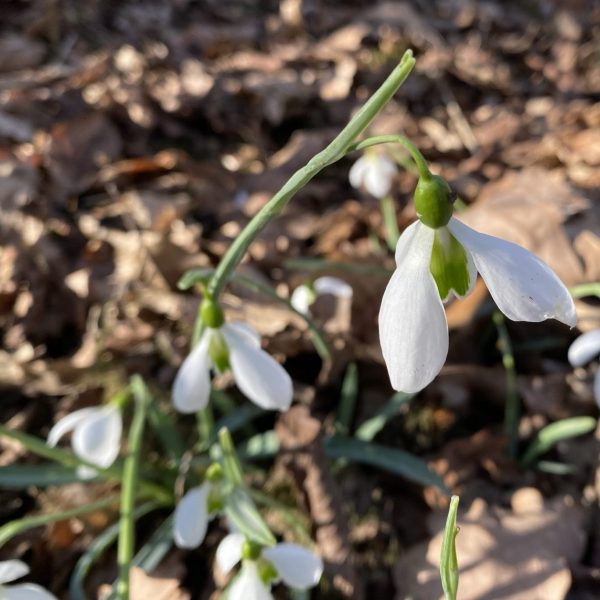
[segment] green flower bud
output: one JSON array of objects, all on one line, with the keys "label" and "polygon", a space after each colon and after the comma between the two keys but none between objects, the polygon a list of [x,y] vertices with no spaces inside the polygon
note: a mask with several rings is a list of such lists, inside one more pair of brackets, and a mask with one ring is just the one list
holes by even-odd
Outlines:
[{"label": "green flower bud", "polygon": [[251,560],[256,560],[260,557],[261,549],[260,545],[250,540],[245,539],[242,545],[241,553],[242,559]]},{"label": "green flower bud", "polygon": [[211,336],[208,351],[210,357],[214,365],[221,374],[229,369],[229,350],[223,336],[216,330]]},{"label": "green flower bud", "polygon": [[207,469],[205,476],[208,481],[215,482],[220,482],[223,478],[223,469],[219,463],[212,463]]},{"label": "green flower bud", "polygon": [[414,195],[414,200],[417,214],[422,223],[432,228],[436,229],[447,225],[453,213],[453,205],[456,198],[456,195],[446,181],[440,176],[431,175],[430,177],[426,178],[421,177],[417,184]]},{"label": "green flower bud", "polygon": [[202,321],[208,328],[219,329],[224,323],[224,317],[223,312],[218,303],[209,297],[205,297],[200,308],[200,313]]}]

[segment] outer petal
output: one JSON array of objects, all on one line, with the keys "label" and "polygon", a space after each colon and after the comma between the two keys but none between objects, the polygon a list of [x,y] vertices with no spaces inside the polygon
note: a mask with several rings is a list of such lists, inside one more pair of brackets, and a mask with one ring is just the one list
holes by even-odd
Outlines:
[{"label": "outer petal", "polygon": [[430,383],[440,370],[446,358],[448,349],[448,330],[444,309],[434,280],[430,270],[430,260],[434,231],[427,226],[421,225],[406,231],[400,239],[399,246],[405,234],[411,236],[400,253],[398,266],[389,282],[384,294],[379,315],[379,331],[383,354],[393,388],[399,391],[417,392]]},{"label": "outer petal", "polygon": [[226,328],[233,329],[237,333],[244,337],[248,343],[258,348],[262,347],[261,346],[261,337],[257,330],[249,324],[243,321],[234,321],[225,325]]},{"label": "outer petal", "polygon": [[195,548],[201,545],[205,537],[209,521],[208,506],[208,498],[210,490],[210,484],[207,481],[200,486],[190,489],[183,497],[177,505],[174,516],[173,529],[173,536],[175,544],[179,547],[188,549]]},{"label": "outer petal", "polygon": [[396,170],[395,164],[386,155],[377,155],[368,158],[370,162],[369,166],[364,175],[363,181],[366,190],[373,196],[377,198],[383,198],[389,193]]},{"label": "outer petal", "polygon": [[[395,251],[395,260],[397,266],[401,264],[412,243],[414,237],[421,228],[427,227],[417,220],[406,228],[405,229],[398,240]],[[433,235],[432,237],[432,245],[433,243]]]},{"label": "outer petal", "polygon": [[300,285],[294,289],[291,295],[290,302],[295,309],[299,312],[303,314],[309,314],[309,308],[312,303],[314,294],[313,295],[306,285]]},{"label": "outer petal", "polygon": [[184,413],[193,413],[205,408],[209,401],[211,383],[210,378],[211,361],[208,352],[210,340],[210,330],[207,330],[195,347],[183,362],[176,376],[172,392],[173,403],[177,411]]},{"label": "outer petal", "polygon": [[255,562],[251,561],[244,561],[240,574],[234,581],[229,590],[227,596],[227,600],[274,600],[268,587],[263,583],[259,576]]},{"label": "outer petal", "polygon": [[568,353],[568,357],[570,364],[574,367],[579,367],[586,364],[600,353],[600,329],[596,329],[585,333],[576,338],[569,348]]},{"label": "outer petal", "polygon": [[42,587],[36,584],[20,584],[18,585],[8,586],[1,590],[2,594],[0,597],[4,600],[57,600],[55,596]]},{"label": "outer petal", "polygon": [[30,570],[27,564],[19,560],[10,560],[6,561],[0,562],[0,585],[16,580],[28,574]]},{"label": "outer petal", "polygon": [[220,543],[216,552],[216,561],[220,568],[224,573],[228,573],[233,567],[241,561],[242,555],[242,546],[245,538],[243,534],[239,533],[229,533]]},{"label": "outer petal", "polygon": [[266,352],[247,343],[246,338],[227,325],[223,325],[222,331],[229,348],[230,355],[229,359],[234,378],[239,388],[249,399],[262,408],[269,410],[277,410],[284,411],[288,409],[293,399],[293,385],[290,377],[283,367]]},{"label": "outer petal", "polygon": [[323,570],[323,561],[319,557],[309,550],[296,544],[281,543],[263,550],[262,556],[271,562],[278,572],[281,579],[287,586],[300,590],[305,590],[315,586],[320,580]]},{"label": "outer petal", "polygon": [[355,188],[359,188],[362,186],[366,171],[368,170],[369,164],[368,157],[365,155],[363,155],[353,164],[349,172],[349,180],[351,185]]},{"label": "outer petal", "polygon": [[453,217],[447,227],[466,249],[471,252],[476,268],[482,276],[494,300],[502,312],[511,320],[537,322],[550,318],[554,318],[570,326],[576,326],[576,315],[573,300],[566,287],[549,267],[540,259],[519,245],[475,231]]},{"label": "outer petal", "polygon": [[347,283],[339,278],[327,276],[317,278],[314,282],[314,289],[319,294],[329,294],[339,298],[352,298],[353,294],[353,288]]},{"label": "outer petal", "polygon": [[50,446],[56,446],[61,437],[73,430],[82,422],[92,414],[98,410],[95,406],[78,410],[68,414],[57,422],[49,431],[47,439],[47,444]]},{"label": "outer petal", "polygon": [[113,464],[119,453],[120,449],[122,430],[122,418],[119,407],[109,405],[98,408],[76,427],[72,440],[72,446],[75,453],[80,457],[102,468],[106,468]]}]

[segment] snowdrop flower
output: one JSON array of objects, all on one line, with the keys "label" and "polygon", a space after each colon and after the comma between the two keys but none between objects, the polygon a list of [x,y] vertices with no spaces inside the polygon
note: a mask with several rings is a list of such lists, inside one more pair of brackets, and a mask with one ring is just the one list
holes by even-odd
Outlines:
[{"label": "snowdrop flower", "polygon": [[305,314],[309,314],[309,308],[315,301],[317,296],[329,294],[341,299],[345,298],[351,299],[353,295],[353,290],[351,286],[344,281],[338,278],[329,276],[324,276],[316,279],[311,286],[307,285],[302,285],[295,288],[291,296],[290,301],[293,307],[300,313]]},{"label": "snowdrop flower", "polygon": [[[596,329],[585,333],[576,338],[569,348],[568,357],[570,364],[574,367],[581,367],[589,362],[594,358],[600,354],[600,329]],[[594,396],[597,404],[600,408],[600,367],[596,373],[594,380],[593,389]]]},{"label": "snowdrop flower", "polygon": [[388,284],[383,297],[379,317],[379,331],[383,354],[394,390],[416,392],[428,385],[442,368],[448,352],[448,330],[443,302],[453,294],[461,298],[470,292],[479,271],[498,307],[510,320],[535,322],[554,318],[570,326],[577,324],[574,303],[566,287],[546,264],[527,250],[513,243],[475,231],[452,216],[452,193],[447,183],[439,177],[420,178],[415,193],[415,203],[419,220],[408,227],[398,241],[395,256],[397,267]]},{"label": "snowdrop flower", "polygon": [[180,548],[189,549],[196,548],[201,545],[205,537],[209,521],[217,515],[223,504],[221,487],[222,473],[220,465],[214,464],[207,470],[207,480],[199,486],[190,489],[179,502],[174,513],[173,534],[174,543]]},{"label": "snowdrop flower", "polygon": [[373,196],[380,199],[388,195],[392,185],[393,179],[397,171],[396,163],[384,154],[371,152],[368,152],[364,154],[354,163],[349,172],[349,179],[350,183],[353,187],[358,189],[364,187],[367,192]]},{"label": "snowdrop flower", "polygon": [[281,581],[289,587],[298,590],[306,590],[318,584],[323,571],[323,561],[310,550],[296,544],[280,543],[263,549],[246,540],[241,533],[231,533],[224,538],[217,549],[216,558],[217,563],[223,572],[227,573],[242,560],[241,572],[232,584],[227,595],[228,600],[273,600],[270,590],[272,584]]},{"label": "snowdrop flower", "polygon": [[18,560],[9,560],[0,563],[0,600],[57,600],[55,596],[37,584],[19,584],[7,586],[5,584],[21,578],[29,573],[30,569],[26,564]]},{"label": "snowdrop flower", "polygon": [[209,399],[211,383],[210,371],[213,367],[222,372],[230,368],[237,386],[249,399],[263,409],[286,411],[292,403],[293,388],[290,376],[280,364],[261,348],[259,334],[250,326],[243,322],[225,323],[219,308],[213,303],[204,301],[202,311],[204,323],[208,325],[199,341],[185,360],[177,373],[172,392],[173,401],[176,409],[183,413],[193,413],[205,408]]},{"label": "snowdrop flower", "polygon": [[[122,419],[120,407],[115,404],[109,404],[104,406],[84,408],[71,413],[59,420],[51,429],[48,435],[47,444],[52,447],[56,446],[61,437],[68,433],[73,432],[71,442],[74,453],[80,458],[101,468],[106,468],[112,465],[119,454],[122,431]],[[83,477],[91,477],[95,476],[95,471],[85,466],[81,466],[78,470]]]}]

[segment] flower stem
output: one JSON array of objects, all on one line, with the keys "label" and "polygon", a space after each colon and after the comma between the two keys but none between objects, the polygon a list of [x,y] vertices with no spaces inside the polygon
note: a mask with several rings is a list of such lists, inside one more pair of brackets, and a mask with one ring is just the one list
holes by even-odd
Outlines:
[{"label": "flower stem", "polygon": [[444,531],[440,560],[440,574],[444,593],[446,600],[456,600],[458,588],[459,575],[455,539],[458,532],[457,521],[457,513],[459,501],[459,497],[454,494],[451,499],[446,524]]},{"label": "flower stem", "polygon": [[388,195],[380,199],[380,209],[384,225],[386,242],[389,248],[393,253],[400,235],[394,201],[392,197]]},{"label": "flower stem", "polygon": [[413,143],[405,136],[397,134],[386,135],[371,137],[351,145],[347,151],[350,152],[365,149],[377,145],[389,143],[397,143],[402,145],[408,151],[416,166],[420,177],[425,180],[429,180],[432,176],[429,170],[427,162],[421,153]]},{"label": "flower stem", "polygon": [[124,463],[122,484],[118,550],[118,572],[117,595],[120,600],[129,600],[129,574],[131,562],[133,558],[135,538],[134,521],[134,516],[136,489],[138,480],[140,456],[147,409],[151,399],[144,382],[139,376],[133,376],[131,385],[135,400],[134,414],[128,437],[128,453]]},{"label": "flower stem", "polygon": [[411,50],[407,50],[397,66],[383,84],[363,106],[334,140],[322,151],[311,159],[306,166],[297,171],[259,212],[253,218],[229,248],[217,267],[214,275],[208,285],[208,295],[216,300],[229,280],[233,271],[242,259],[250,245],[268,223],[282,211],[292,197],[324,168],[342,158],[357,137],[370,123],[382,108],[392,97],[408,76],[416,63]]}]

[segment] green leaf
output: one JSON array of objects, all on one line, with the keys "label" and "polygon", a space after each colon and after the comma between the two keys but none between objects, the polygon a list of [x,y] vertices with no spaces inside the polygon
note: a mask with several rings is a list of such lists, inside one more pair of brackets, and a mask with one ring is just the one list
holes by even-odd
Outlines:
[{"label": "green leaf", "polygon": [[314,271],[344,272],[370,276],[388,277],[394,272],[378,264],[360,264],[329,261],[317,258],[295,258],[285,261],[284,268],[288,270],[316,272]]},{"label": "green leaf", "polygon": [[584,416],[565,419],[555,422],[545,427],[537,433],[535,438],[529,445],[522,458],[522,462],[527,465],[531,464],[540,456],[545,453],[559,442],[563,440],[586,434],[594,430],[597,424],[597,420],[591,417]]},{"label": "green leaf", "polygon": [[42,526],[59,521],[68,519],[91,512],[103,509],[114,504],[118,504],[119,500],[119,496],[112,496],[93,503],[63,511],[41,515],[37,515],[16,520],[11,521],[0,528],[0,547],[17,535],[30,529]]},{"label": "green leaf", "polygon": [[459,573],[455,541],[459,530],[457,526],[457,513],[459,501],[459,496],[452,496],[450,503],[441,549],[440,564],[440,574],[443,588],[446,600],[456,600],[458,588]]},{"label": "green leaf", "polygon": [[158,406],[156,402],[152,401],[148,407],[148,419],[149,423],[155,432],[162,447],[167,457],[173,461],[179,461],[185,450],[184,444],[181,435],[177,429],[171,415],[165,412]]},{"label": "green leaf", "polygon": [[236,488],[226,497],[224,511],[226,516],[245,537],[263,546],[271,546],[275,544],[276,540],[261,516],[249,495],[243,489]]},{"label": "green leaf", "polygon": [[422,485],[434,485],[446,493],[450,493],[439,475],[431,471],[423,460],[404,451],[338,435],[335,435],[326,442],[325,448],[329,457],[334,458],[343,458],[367,465],[374,466],[398,475]]},{"label": "green leaf", "polygon": [[414,393],[396,392],[388,401],[385,405],[378,410],[375,415],[361,424],[356,431],[355,437],[366,442],[372,441],[375,437],[387,424],[391,419],[398,415],[400,408],[411,400],[415,395]]},{"label": "green leaf", "polygon": [[573,298],[582,298],[588,296],[595,296],[600,298],[600,282],[594,282],[592,283],[586,283],[574,286],[569,289],[570,292]]},{"label": "green leaf", "polygon": [[90,479],[81,478],[78,474],[76,468],[60,465],[46,463],[41,465],[17,464],[8,466],[0,467],[0,489],[9,489],[13,490],[24,489],[30,486],[34,486],[42,488],[55,485],[63,485],[83,481],[89,482]]},{"label": "green leaf", "polygon": [[163,522],[153,533],[150,538],[140,549],[134,558],[132,564],[141,568],[147,572],[153,571],[167,554],[173,546],[173,513],[163,521]]},{"label": "green leaf", "polygon": [[243,474],[237,453],[230,433],[227,428],[221,428],[218,433],[219,439],[219,444],[221,451],[223,471],[227,480],[235,486],[244,486]]},{"label": "green leaf", "polygon": [[275,431],[272,430],[255,435],[238,445],[237,450],[240,456],[245,459],[253,459],[255,460],[269,458],[273,457],[277,452],[279,448],[279,442]]},{"label": "green leaf", "polygon": [[346,371],[342,384],[340,402],[338,408],[335,427],[338,432],[342,434],[348,434],[351,426],[358,397],[358,371],[356,363],[350,363]]},{"label": "green leaf", "polygon": [[[119,522],[113,524],[102,532],[88,547],[86,551],[80,558],[76,564],[71,576],[69,584],[69,596],[71,600],[88,600],[84,587],[85,579],[93,565],[116,540],[119,533]],[[133,515],[133,519],[136,520],[161,506],[158,502],[148,502],[134,509]]]},{"label": "green leaf", "polygon": [[574,473],[578,470],[574,465],[568,464],[552,461],[548,461],[540,460],[535,465],[537,469],[543,472],[555,475],[569,475]]},{"label": "green leaf", "polygon": [[198,284],[206,285],[214,273],[214,269],[210,268],[196,268],[190,270],[183,274],[181,278],[177,281],[177,286],[180,290],[184,291],[189,289],[195,285]]}]

